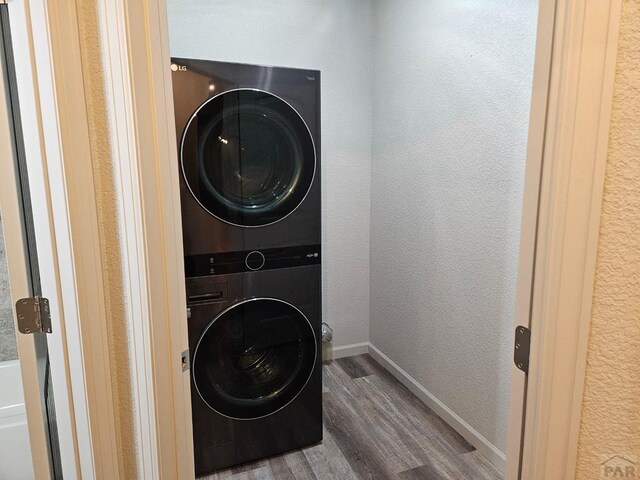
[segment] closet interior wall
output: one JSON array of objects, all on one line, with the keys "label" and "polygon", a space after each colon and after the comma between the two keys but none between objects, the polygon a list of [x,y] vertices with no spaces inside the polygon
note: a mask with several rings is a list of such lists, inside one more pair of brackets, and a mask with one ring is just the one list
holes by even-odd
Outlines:
[{"label": "closet interior wall", "polygon": [[426,1],[368,0],[282,0],[277,2],[217,0],[168,0],[170,47],[172,56],[234,62],[318,69],[322,71],[323,317],[334,329],[334,352],[379,351],[462,421],[486,446],[504,457],[518,248],[538,2],[531,0],[434,0]]}]

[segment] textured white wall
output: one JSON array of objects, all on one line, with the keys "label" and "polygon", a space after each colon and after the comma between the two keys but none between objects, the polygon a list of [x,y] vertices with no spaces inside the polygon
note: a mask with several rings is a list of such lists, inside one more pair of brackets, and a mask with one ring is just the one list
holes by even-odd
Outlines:
[{"label": "textured white wall", "polygon": [[368,341],[369,297],[370,171],[372,99],[372,6],[370,0],[281,0],[274,2],[255,0],[168,0],[170,43],[171,56],[316,69],[321,70],[322,106],[323,286],[323,316],[335,330],[334,347]]},{"label": "textured white wall", "polygon": [[[620,455],[633,461],[640,462],[640,353],[640,48],[640,0],[624,0],[615,83],[598,252],[581,426],[576,478],[582,480],[603,479],[600,463],[611,456]],[[640,476],[639,462],[634,478]]]},{"label": "textured white wall", "polygon": [[372,161],[370,334],[371,342],[504,453],[505,449],[513,320],[521,206],[538,2],[531,0],[448,0],[416,1],[376,0],[373,151]]}]

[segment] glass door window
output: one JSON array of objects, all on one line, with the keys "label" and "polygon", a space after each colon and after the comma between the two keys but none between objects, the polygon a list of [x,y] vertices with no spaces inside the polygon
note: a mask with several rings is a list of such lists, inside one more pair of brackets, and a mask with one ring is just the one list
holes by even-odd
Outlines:
[{"label": "glass door window", "polygon": [[317,356],[316,337],[308,320],[298,309],[283,301],[274,299],[254,299],[236,304],[214,318],[202,335],[196,347],[192,366],[195,385],[200,396],[209,407],[221,414],[231,418],[248,419],[263,417],[279,410],[295,399],[310,378]]},{"label": "glass door window", "polygon": [[239,89],[226,92],[210,99],[198,109],[187,125],[181,143],[181,159],[184,178],[192,194],[204,209],[217,218],[231,224],[247,227],[255,227],[277,222],[292,213],[304,199],[311,186],[315,172],[315,149],[309,129],[300,115],[282,99],[263,91],[248,89]]}]

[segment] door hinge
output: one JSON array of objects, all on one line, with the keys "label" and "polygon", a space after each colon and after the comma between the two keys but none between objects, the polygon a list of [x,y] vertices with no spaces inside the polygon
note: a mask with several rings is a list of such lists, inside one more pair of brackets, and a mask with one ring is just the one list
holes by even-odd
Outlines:
[{"label": "door hinge", "polygon": [[16,312],[18,329],[22,334],[43,333],[52,333],[50,311],[48,299],[36,295],[35,297],[23,298],[16,302]]},{"label": "door hinge", "polygon": [[514,355],[514,362],[517,368],[528,374],[529,366],[530,345],[531,333],[530,329],[523,326],[517,326],[515,332]]},{"label": "door hinge", "polygon": [[186,350],[181,353],[182,372],[185,372],[190,369],[190,359],[189,350]]}]

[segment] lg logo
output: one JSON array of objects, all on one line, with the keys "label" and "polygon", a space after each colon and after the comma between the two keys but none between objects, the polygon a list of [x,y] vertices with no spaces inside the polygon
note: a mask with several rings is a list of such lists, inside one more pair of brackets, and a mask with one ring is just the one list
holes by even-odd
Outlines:
[{"label": "lg logo", "polygon": [[171,65],[171,70],[175,72],[178,71],[186,71],[187,69],[187,67],[182,65],[172,64]]}]

